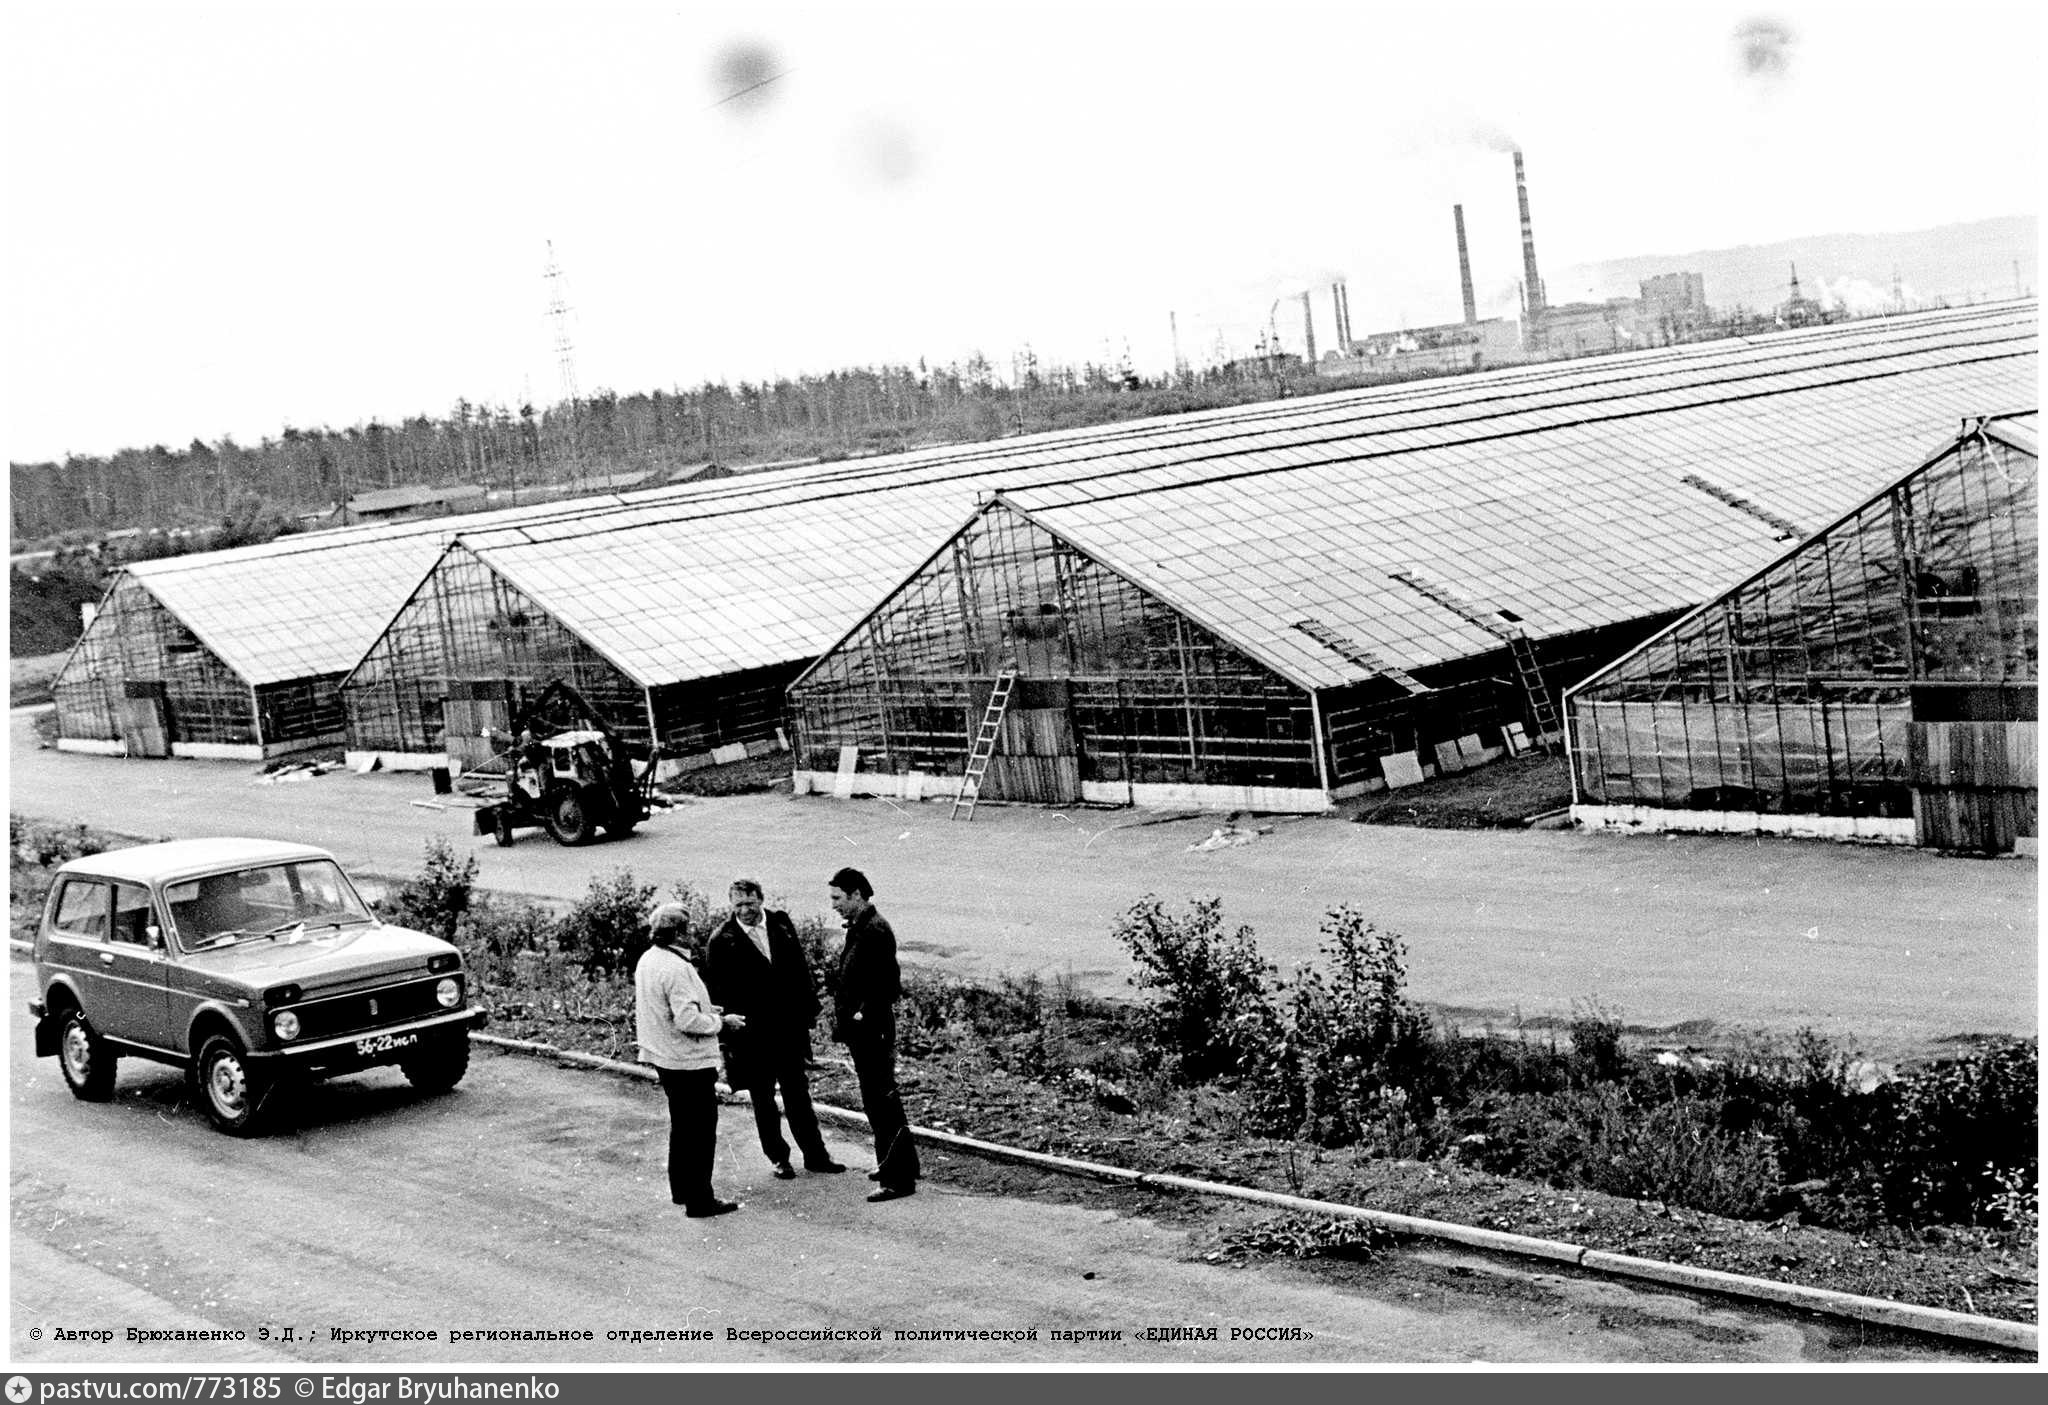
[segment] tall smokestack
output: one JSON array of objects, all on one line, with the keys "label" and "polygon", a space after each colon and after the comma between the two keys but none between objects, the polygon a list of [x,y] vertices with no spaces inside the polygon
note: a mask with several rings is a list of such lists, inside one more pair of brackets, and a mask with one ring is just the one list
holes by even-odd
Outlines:
[{"label": "tall smokestack", "polygon": [[1513,154],[1519,205],[1523,248],[1526,309],[1532,318],[1547,307],[1543,286],[1538,273],[1522,152],[1517,148]]},{"label": "tall smokestack", "polygon": [[1312,371],[1316,365],[1316,350],[1313,321],[1312,295],[1310,290],[1304,289],[1300,296],[1304,312],[1304,324],[1307,365]]},{"label": "tall smokestack", "polygon": [[1454,216],[1465,324],[1469,326],[1476,324],[1476,305],[1468,251],[1465,227],[1461,205],[1454,205]]},{"label": "tall smokestack", "polygon": [[1352,354],[1352,334],[1348,304],[1348,288],[1346,283],[1340,280],[1333,285],[1333,298],[1338,320],[1339,353],[1348,356]]}]

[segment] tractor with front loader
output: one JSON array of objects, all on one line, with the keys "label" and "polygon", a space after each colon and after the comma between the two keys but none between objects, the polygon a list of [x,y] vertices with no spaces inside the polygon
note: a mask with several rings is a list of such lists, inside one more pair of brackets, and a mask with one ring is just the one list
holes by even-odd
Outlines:
[{"label": "tractor with front loader", "polygon": [[[650,814],[656,757],[651,753],[638,771],[626,744],[574,687],[560,680],[550,683],[520,715],[507,739],[503,797],[476,810],[474,833],[494,835],[499,846],[512,846],[518,828],[543,828],[561,845],[578,846],[592,842],[600,830],[614,838],[625,837]],[[574,725],[556,728],[552,725],[565,705],[575,717]]]}]

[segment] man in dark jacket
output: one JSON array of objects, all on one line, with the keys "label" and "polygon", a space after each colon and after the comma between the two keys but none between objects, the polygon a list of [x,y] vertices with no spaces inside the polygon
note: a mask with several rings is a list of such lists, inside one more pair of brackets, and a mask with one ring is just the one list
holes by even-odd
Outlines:
[{"label": "man in dark jacket", "polygon": [[860,871],[845,867],[829,879],[830,904],[846,923],[846,939],[840,962],[835,1001],[834,1037],[847,1045],[874,1138],[878,1167],[873,1177],[881,1187],[867,1198],[872,1202],[883,1202],[913,1195],[922,1169],[895,1081],[895,1003],[901,992],[893,928],[873,907],[871,885]]},{"label": "man in dark jacket", "polygon": [[791,1150],[783,1135],[775,1099],[779,1087],[791,1134],[803,1152],[806,1169],[822,1175],[846,1170],[827,1151],[811,1101],[806,1074],[810,1031],[820,1011],[810,969],[788,915],[765,909],[762,887],[752,879],[740,879],[728,890],[732,914],[710,936],[705,957],[705,981],[720,1009],[745,1016],[745,1028],[725,1036],[727,1074],[732,1086],[748,1088],[762,1148],[779,1179],[792,1179]]}]

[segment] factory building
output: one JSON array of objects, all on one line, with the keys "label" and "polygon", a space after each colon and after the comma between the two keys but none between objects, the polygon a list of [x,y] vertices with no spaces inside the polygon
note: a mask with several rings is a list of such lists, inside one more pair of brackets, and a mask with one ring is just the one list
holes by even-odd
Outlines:
[{"label": "factory building", "polygon": [[1937,452],[1709,603],[1580,684],[1567,695],[1576,819],[1589,826],[1620,830],[1739,832],[1833,837],[1993,854],[2033,847],[2037,837],[2038,521],[2036,417],[2028,414],[1972,420]]},{"label": "factory building", "polygon": [[1316,368],[1327,376],[1452,374],[1536,360],[1594,355],[1674,343],[1696,333],[1709,317],[1701,274],[1675,271],[1643,281],[1640,299],[1617,298],[1595,303],[1549,304],[1537,263],[1524,161],[1519,151],[1513,155],[1523,255],[1522,302],[1520,320],[1478,317],[1462,204],[1452,208],[1464,316],[1461,322],[1398,329],[1355,337],[1351,333],[1347,285],[1338,281],[1331,289],[1338,344]]}]

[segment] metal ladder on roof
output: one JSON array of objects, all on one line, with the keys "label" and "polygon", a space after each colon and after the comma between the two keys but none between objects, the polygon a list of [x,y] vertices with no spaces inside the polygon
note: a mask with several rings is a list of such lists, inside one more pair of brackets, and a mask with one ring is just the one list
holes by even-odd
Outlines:
[{"label": "metal ladder on roof", "polygon": [[1529,713],[1535,728],[1535,742],[1546,751],[1555,751],[1562,743],[1561,725],[1532,642],[1523,631],[1516,629],[1507,634],[1508,648],[1521,685],[1526,695]]},{"label": "metal ladder on roof", "polygon": [[981,786],[1000,734],[1000,728],[1017,676],[1016,669],[1007,669],[998,674],[978,732],[972,746],[965,771],[949,818],[958,819],[964,807],[967,818],[971,820]]},{"label": "metal ladder on roof", "polygon": [[1411,694],[1429,693],[1431,689],[1401,668],[1379,657],[1318,619],[1311,617],[1295,622],[1292,627],[1309,636],[1343,658],[1373,673],[1386,677]]}]

